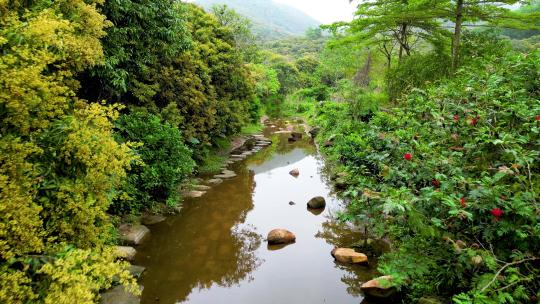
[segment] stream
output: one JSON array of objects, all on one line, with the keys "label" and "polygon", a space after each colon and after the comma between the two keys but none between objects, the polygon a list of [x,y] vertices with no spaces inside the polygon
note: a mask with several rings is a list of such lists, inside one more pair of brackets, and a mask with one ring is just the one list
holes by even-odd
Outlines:
[{"label": "stream", "polygon": [[[350,246],[360,239],[359,232],[334,219],[335,214],[343,208],[343,202],[334,196],[329,182],[323,172],[324,162],[308,137],[293,143],[287,141],[289,134],[273,134],[277,127],[267,127],[263,134],[273,140],[273,144],[242,161],[228,167],[239,175],[215,186],[202,197],[186,200],[180,213],[153,227],[151,237],[139,247],[135,263],[147,267],[141,283],[144,287],[142,303],[332,303],[367,303],[360,290],[360,284],[375,276],[375,266],[343,265],[335,262],[330,253],[335,246]],[[285,246],[269,246],[265,240],[267,233],[274,228],[288,229],[296,235],[296,243]],[[328,204],[323,212],[313,212],[307,209],[306,204],[314,196],[324,196]],[[296,167],[301,174],[296,178],[288,173]]]}]

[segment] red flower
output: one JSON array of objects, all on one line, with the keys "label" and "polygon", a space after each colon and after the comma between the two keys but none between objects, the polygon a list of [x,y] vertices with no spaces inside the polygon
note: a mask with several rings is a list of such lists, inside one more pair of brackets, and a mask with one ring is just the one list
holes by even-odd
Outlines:
[{"label": "red flower", "polygon": [[473,118],[471,122],[472,125],[477,125],[477,124],[479,120],[479,118]]},{"label": "red flower", "polygon": [[494,208],[491,210],[491,214],[497,218],[499,218],[505,213],[499,208]]},{"label": "red flower", "polygon": [[466,208],[467,206],[466,200],[463,196],[460,200],[460,203],[462,207]]},{"label": "red flower", "polygon": [[540,121],[540,115],[537,115],[536,117],[536,121]]},{"label": "red flower", "polygon": [[412,155],[411,153],[407,153],[404,155],[404,159],[408,161],[412,160]]},{"label": "red flower", "polygon": [[434,187],[439,188],[440,186],[440,181],[436,180],[438,179],[433,179],[431,182]]},{"label": "red flower", "polygon": [[457,115],[454,115],[453,118],[455,122],[458,122],[460,119],[461,118]]}]

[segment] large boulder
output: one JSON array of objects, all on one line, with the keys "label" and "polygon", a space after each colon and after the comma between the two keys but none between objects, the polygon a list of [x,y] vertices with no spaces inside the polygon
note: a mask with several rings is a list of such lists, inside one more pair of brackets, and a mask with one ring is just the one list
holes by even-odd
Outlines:
[{"label": "large boulder", "polygon": [[308,208],[313,209],[321,209],[325,208],[326,204],[324,197],[318,196],[313,198],[307,203]]},{"label": "large boulder", "polygon": [[271,231],[270,231],[267,237],[268,243],[272,245],[275,244],[286,244],[295,242],[296,238],[296,236],[291,232],[285,229],[275,229]]},{"label": "large boulder", "polygon": [[120,236],[121,240],[125,243],[132,245],[139,245],[150,232],[150,231],[147,227],[143,225],[133,224],[122,224],[119,228]]},{"label": "large boulder", "polygon": [[335,248],[331,253],[332,255],[338,262],[352,264],[367,264],[368,262],[368,258],[365,254],[357,252],[353,249],[347,248]]},{"label": "large boulder", "polygon": [[392,276],[382,276],[369,281],[361,285],[361,290],[368,296],[379,298],[389,298],[397,292],[397,289],[391,285],[393,278]]}]

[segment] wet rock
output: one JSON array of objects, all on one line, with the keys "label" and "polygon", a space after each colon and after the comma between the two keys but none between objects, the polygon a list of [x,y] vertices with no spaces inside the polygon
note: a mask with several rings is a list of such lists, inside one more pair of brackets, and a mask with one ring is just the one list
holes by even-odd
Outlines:
[{"label": "wet rock", "polygon": [[296,203],[292,201],[291,202],[290,200],[289,205],[293,206],[291,205],[296,205]]},{"label": "wet rock", "polygon": [[193,190],[194,191],[189,191],[185,192],[182,194],[184,198],[199,198],[206,194],[206,192],[205,191],[201,191]]},{"label": "wet rock", "polygon": [[336,249],[332,250],[331,254],[338,262],[352,264],[367,264],[368,262],[368,258],[365,254],[357,252],[353,249],[347,248],[334,248]]},{"label": "wet rock", "polygon": [[135,278],[140,278],[146,269],[145,267],[136,265],[130,265],[129,270],[130,274]]},{"label": "wet rock", "polygon": [[315,209],[320,209],[325,208],[326,204],[325,200],[323,197],[319,196],[311,199],[307,204],[308,208]]},{"label": "wet rock", "polygon": [[277,244],[286,244],[290,243],[295,242],[296,238],[294,234],[291,232],[285,229],[275,229],[271,231],[270,231],[267,237],[268,243],[272,245]]},{"label": "wet rock", "polygon": [[163,215],[144,214],[141,218],[141,223],[149,226],[157,224],[166,220],[166,217],[162,216]]},{"label": "wet rock", "polygon": [[300,174],[299,169],[294,169],[290,171],[289,174],[293,176],[294,177],[298,177]]},{"label": "wet rock", "polygon": [[308,132],[312,138],[314,138],[319,134],[321,129],[319,127],[315,127],[313,128]]},{"label": "wet rock", "polygon": [[361,290],[367,295],[372,297],[381,298],[387,298],[395,294],[397,290],[395,287],[391,286],[391,281],[393,280],[392,276],[385,276],[376,278],[365,283],[361,285]]},{"label": "wet rock", "polygon": [[116,246],[115,250],[116,252],[116,254],[119,258],[124,259],[128,261],[133,261],[137,252],[135,248],[128,246]]},{"label": "wet rock", "polygon": [[247,158],[247,155],[239,154],[233,154],[232,156],[231,154],[231,159],[234,160],[242,160]]},{"label": "wet rock", "polygon": [[193,188],[195,188],[195,190],[200,191],[207,191],[211,189],[211,187],[210,186],[202,185],[197,185]]},{"label": "wet rock", "polygon": [[130,245],[139,245],[149,233],[150,231],[146,226],[137,224],[122,224],[119,228],[120,236],[121,240]]},{"label": "wet rock", "polygon": [[323,213],[325,209],[326,208],[314,209],[307,207],[307,211],[316,216],[317,216]]},{"label": "wet rock", "polygon": [[205,182],[210,185],[215,185],[213,186],[221,184],[223,181],[222,179],[216,178],[212,178],[214,179],[210,179]]},{"label": "wet rock", "polygon": [[443,301],[435,297],[423,297],[419,299],[417,303],[420,304],[443,304]]},{"label": "wet rock", "polygon": [[292,132],[288,130],[279,130],[281,131],[277,131],[272,134],[288,134]]},{"label": "wet rock", "polygon": [[292,132],[289,138],[288,139],[289,142],[295,142],[302,139],[303,135],[302,133],[296,132]]},{"label": "wet rock", "polygon": [[228,179],[236,177],[237,175],[236,173],[230,170],[223,170],[223,172],[221,174],[213,176],[215,177],[213,178],[224,179]]},{"label": "wet rock", "polygon": [[[100,304],[140,304],[140,299],[138,296],[134,295],[126,290],[124,286],[117,286],[101,294]],[[141,292],[143,287],[140,287]]]},{"label": "wet rock", "polygon": [[242,153],[242,155],[249,156],[253,154],[253,152],[251,151],[246,151]]}]

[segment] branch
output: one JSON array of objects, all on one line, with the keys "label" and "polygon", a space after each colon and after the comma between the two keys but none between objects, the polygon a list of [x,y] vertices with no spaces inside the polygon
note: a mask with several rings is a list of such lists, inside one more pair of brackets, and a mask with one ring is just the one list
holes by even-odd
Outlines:
[{"label": "branch", "polygon": [[533,257],[531,258],[525,259],[518,261],[510,263],[505,264],[494,276],[490,282],[483,287],[480,291],[480,293],[483,293],[490,285],[494,283],[496,279],[501,273],[503,271],[507,268],[511,266],[521,264],[527,262],[536,260],[540,260],[540,258]]}]

